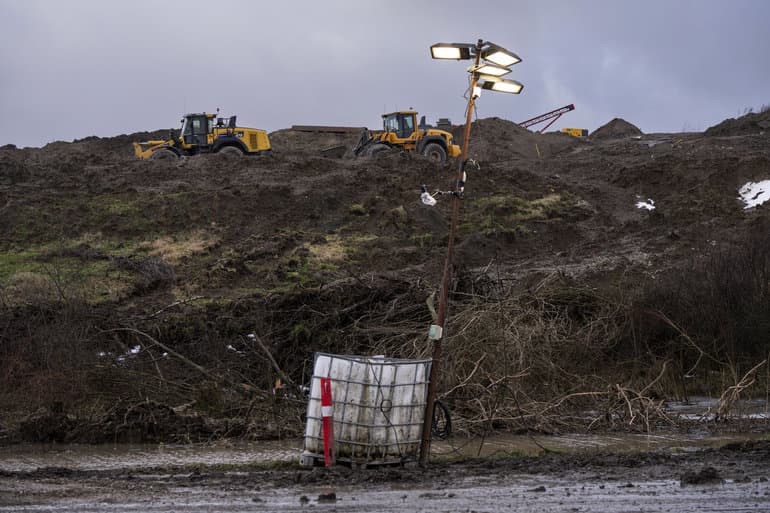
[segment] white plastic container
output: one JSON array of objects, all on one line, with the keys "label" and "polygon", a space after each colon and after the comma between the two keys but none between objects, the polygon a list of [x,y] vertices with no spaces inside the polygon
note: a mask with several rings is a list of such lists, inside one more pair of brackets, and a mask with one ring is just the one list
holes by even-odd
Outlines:
[{"label": "white plastic container", "polygon": [[412,462],[418,459],[423,425],[431,360],[404,360],[381,357],[345,356],[316,353],[309,397],[302,463],[308,465],[324,460],[320,379],[326,377],[331,378],[334,434],[334,452],[336,460],[356,464],[387,464]]}]

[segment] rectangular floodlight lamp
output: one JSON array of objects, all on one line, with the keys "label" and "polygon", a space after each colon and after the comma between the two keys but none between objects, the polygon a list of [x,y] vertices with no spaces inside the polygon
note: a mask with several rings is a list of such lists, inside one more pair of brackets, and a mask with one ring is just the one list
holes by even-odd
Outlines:
[{"label": "rectangular floodlight lamp", "polygon": [[430,46],[432,58],[437,59],[467,60],[471,58],[471,53],[470,49],[474,45],[470,45],[461,43],[438,43]]},{"label": "rectangular floodlight lamp", "polygon": [[500,66],[507,67],[521,62],[521,58],[514,53],[496,45],[490,43],[486,49],[482,53],[481,57],[485,60]]},{"label": "rectangular floodlight lamp", "polygon": [[468,72],[473,73],[479,73],[483,75],[489,75],[498,77],[507,74],[512,71],[508,68],[486,63],[468,67]]},{"label": "rectangular floodlight lamp", "polygon": [[511,80],[500,79],[496,77],[489,77],[496,80],[485,79],[484,83],[481,85],[482,89],[514,94],[518,94],[523,90],[523,85],[517,81]]}]

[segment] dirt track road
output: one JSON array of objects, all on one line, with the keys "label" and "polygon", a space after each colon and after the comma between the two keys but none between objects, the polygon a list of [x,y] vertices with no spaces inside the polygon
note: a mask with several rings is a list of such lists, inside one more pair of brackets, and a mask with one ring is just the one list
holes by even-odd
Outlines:
[{"label": "dirt track road", "polygon": [[57,467],[40,468],[32,471],[0,471],[0,512],[136,512],[281,511],[392,512],[440,511],[445,512],[495,512],[510,511],[533,512],[679,512],[698,511],[721,512],[770,512],[770,441],[733,443],[722,448],[693,451],[625,454],[547,454],[537,457],[490,458],[461,464],[437,463],[426,469],[385,468],[357,471],[342,467],[305,469],[289,464],[270,470],[243,465],[218,470],[217,466],[80,470]]}]

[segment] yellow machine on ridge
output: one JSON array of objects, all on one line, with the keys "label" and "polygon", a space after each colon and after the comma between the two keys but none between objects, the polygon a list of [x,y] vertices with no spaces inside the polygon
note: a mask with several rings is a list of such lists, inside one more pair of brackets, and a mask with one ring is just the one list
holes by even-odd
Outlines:
[{"label": "yellow machine on ridge", "polygon": [[451,133],[443,130],[425,127],[424,116],[419,126],[417,124],[417,112],[411,110],[394,112],[382,115],[383,121],[383,130],[374,132],[364,131],[358,143],[352,150],[355,156],[373,156],[381,152],[394,148],[406,151],[413,151],[426,156],[431,160],[438,163],[446,162],[448,158],[454,158],[461,154],[460,146],[455,144]]},{"label": "yellow machine on ridge", "polygon": [[257,129],[236,126],[236,115],[228,118],[218,118],[216,114],[206,113],[185,114],[182,120],[182,127],[178,139],[171,136],[166,140],[154,140],[133,144],[135,155],[139,158],[153,160],[195,155],[205,153],[217,153],[230,156],[257,155],[270,153],[271,147],[266,131]]},{"label": "yellow machine on ridge", "polygon": [[569,135],[580,138],[588,136],[588,130],[581,128],[562,128],[560,132]]}]

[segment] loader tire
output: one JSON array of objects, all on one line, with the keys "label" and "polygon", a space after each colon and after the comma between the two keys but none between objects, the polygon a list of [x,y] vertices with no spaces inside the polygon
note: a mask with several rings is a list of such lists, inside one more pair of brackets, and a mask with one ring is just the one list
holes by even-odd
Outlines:
[{"label": "loader tire", "polygon": [[161,148],[153,152],[151,156],[150,155],[150,160],[167,160],[176,159],[179,157],[173,150]]},{"label": "loader tire", "polygon": [[422,152],[423,155],[429,158],[432,162],[437,163],[445,163],[447,160],[447,152],[440,144],[436,143],[430,143],[425,146]]},{"label": "loader tire", "polygon": [[243,157],[243,152],[239,149],[233,146],[225,146],[218,150],[216,153],[228,159],[233,158],[233,159]]},{"label": "loader tire", "polygon": [[381,143],[376,143],[378,144],[373,144],[369,146],[366,150],[366,157],[375,157],[380,154],[390,151],[391,147],[389,145]]}]

